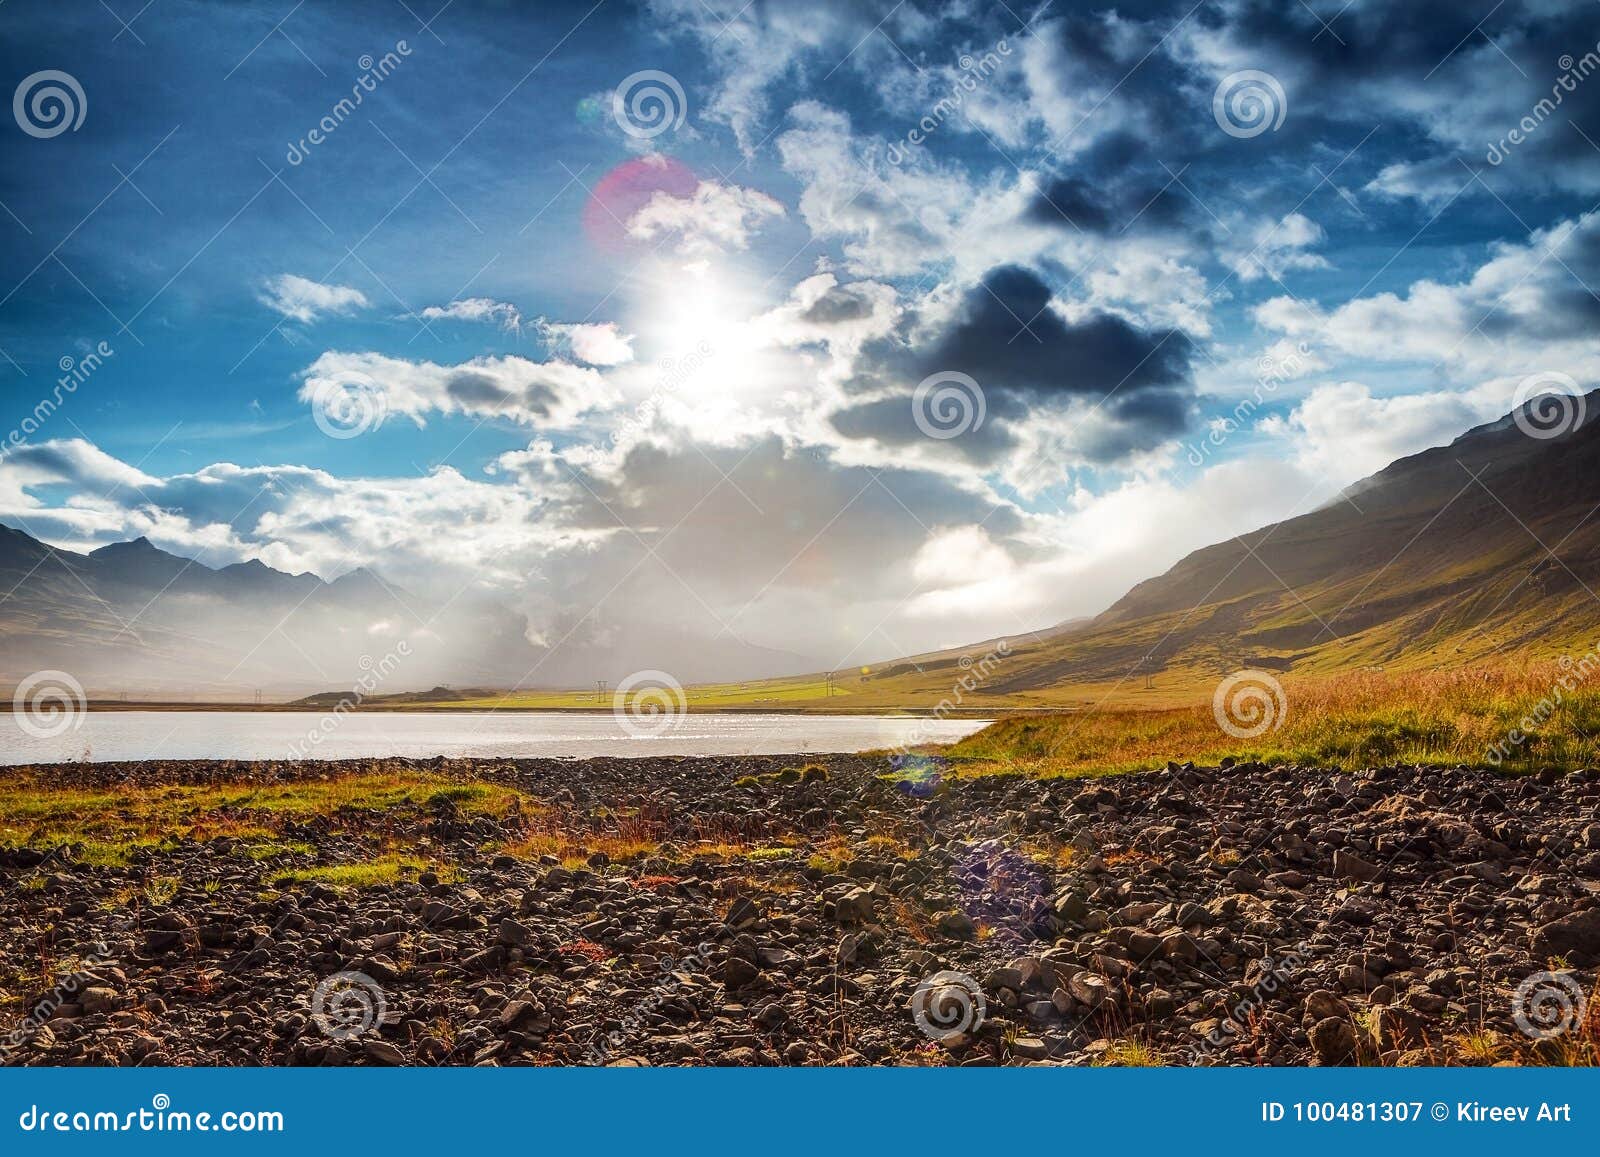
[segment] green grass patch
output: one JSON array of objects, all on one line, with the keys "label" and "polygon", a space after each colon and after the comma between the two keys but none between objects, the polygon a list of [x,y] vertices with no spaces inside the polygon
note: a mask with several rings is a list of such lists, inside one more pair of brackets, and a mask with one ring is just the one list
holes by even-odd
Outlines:
[{"label": "green grass patch", "polygon": [[442,869],[417,859],[400,856],[384,856],[374,860],[350,864],[323,866],[291,870],[274,876],[271,883],[284,887],[314,883],[337,889],[354,889],[390,884],[415,877],[432,866],[443,881],[452,875],[449,869]]},{"label": "green grass patch", "polygon": [[251,859],[267,859],[278,854],[312,850],[304,843],[282,837],[286,826],[324,815],[359,830],[392,813],[426,814],[448,804],[470,813],[502,815],[519,803],[534,811],[533,803],[513,789],[490,783],[460,783],[410,769],[394,773],[375,772],[272,784],[132,785],[107,791],[51,787],[28,772],[0,777],[0,846],[48,849],[71,845],[77,861],[104,867],[127,866],[138,849],[158,849],[181,837],[203,841],[224,837],[246,841],[241,854]]}]

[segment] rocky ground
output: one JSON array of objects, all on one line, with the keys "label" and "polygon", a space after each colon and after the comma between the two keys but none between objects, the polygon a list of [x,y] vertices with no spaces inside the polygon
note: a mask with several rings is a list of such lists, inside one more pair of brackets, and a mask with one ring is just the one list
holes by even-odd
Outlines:
[{"label": "rocky ground", "polygon": [[[264,860],[241,855],[237,840],[184,838],[136,851],[126,866],[92,866],[66,849],[0,848],[0,1040],[0,1059],[16,1064],[1245,1064],[1592,1063],[1599,1011],[1580,1017],[1600,961],[1600,772],[1509,779],[1471,770],[1383,768],[1345,775],[1304,768],[1191,768],[1104,779],[949,778],[931,761],[888,780],[883,760],[835,756],[802,773],[789,758],[385,762],[462,782],[489,780],[521,793],[505,814],[471,813],[443,793],[420,811],[320,817],[292,826],[293,849]],[[287,780],[354,773],[355,764],[64,765],[31,773],[78,789]],[[439,867],[366,887],[283,881],[286,866],[351,862],[370,852],[374,824]],[[515,854],[527,831],[554,818],[598,845],[626,830],[632,852],[579,859]]]}]

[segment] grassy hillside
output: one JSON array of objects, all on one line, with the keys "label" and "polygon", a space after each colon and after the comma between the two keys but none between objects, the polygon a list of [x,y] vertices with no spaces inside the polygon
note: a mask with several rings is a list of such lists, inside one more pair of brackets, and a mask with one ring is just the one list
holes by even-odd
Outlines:
[{"label": "grassy hillside", "polygon": [[1349,770],[1379,764],[1431,764],[1499,767],[1512,772],[1600,766],[1600,657],[1569,663],[1530,661],[1431,673],[1362,672],[1332,677],[1291,677],[1281,681],[1282,698],[1256,700],[1266,714],[1247,714],[1251,705],[1237,699],[1221,703],[1222,717],[1241,731],[1262,723],[1260,735],[1241,739],[1223,729],[1215,702],[1163,709],[1112,707],[1072,714],[1005,718],[944,752],[956,774],[1097,775],[1163,767],[1169,760],[1215,766],[1225,760],[1307,764]]},{"label": "grassy hillside", "polygon": [[[689,709],[864,711],[933,711],[956,714],[1115,708],[1196,708],[1224,676],[1244,668],[1264,668],[1299,680],[1376,671],[1420,678],[1485,665],[1536,663],[1585,654],[1600,637],[1600,542],[1594,479],[1600,478],[1600,421],[1551,439],[1530,438],[1509,417],[1464,434],[1452,444],[1399,460],[1321,509],[1194,552],[1164,574],[1141,583],[1098,618],[1029,635],[835,673],[687,689]],[[483,707],[602,707],[594,692],[513,694],[455,703]]]}]

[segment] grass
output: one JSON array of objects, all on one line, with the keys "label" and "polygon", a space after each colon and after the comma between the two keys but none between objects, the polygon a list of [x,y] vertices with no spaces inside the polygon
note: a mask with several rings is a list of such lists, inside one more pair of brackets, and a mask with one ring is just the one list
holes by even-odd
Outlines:
[{"label": "grass", "polygon": [[503,815],[525,797],[511,789],[488,783],[456,783],[421,772],[374,773],[262,785],[231,783],[196,785],[130,785],[111,790],[85,790],[44,786],[28,773],[0,776],[0,844],[47,848],[73,845],[77,860],[99,866],[125,866],[137,849],[158,849],[181,837],[203,841],[229,836],[244,842],[240,852],[255,859],[307,848],[303,843],[279,838],[287,825],[326,815],[359,830],[379,816],[402,810],[420,814],[447,801],[468,812]]},{"label": "grass", "polygon": [[1167,1063],[1161,1053],[1148,1043],[1137,1039],[1126,1038],[1111,1042],[1110,1046],[1092,1063],[1096,1067],[1160,1067]]},{"label": "grass", "polygon": [[443,881],[454,878],[449,869],[440,870],[434,865],[409,857],[390,855],[384,855],[370,861],[290,870],[273,877],[272,882],[280,886],[319,884],[336,889],[361,888],[389,884],[408,878],[413,878],[429,867],[435,867]]},{"label": "grass", "polygon": [[[666,815],[636,808],[598,807],[582,812],[550,805],[497,782],[446,778],[408,766],[387,771],[376,764],[371,771],[273,783],[222,782],[199,785],[125,785],[95,790],[54,786],[30,772],[0,772],[0,846],[61,851],[86,867],[121,868],[183,846],[184,841],[211,842],[227,838],[229,855],[263,865],[263,880],[279,887],[316,884],[339,888],[386,885],[430,868],[449,879],[453,866],[417,859],[417,840],[426,839],[434,814],[446,805],[470,814],[516,817],[502,836],[479,849],[532,860],[551,857],[568,868],[589,867],[598,855],[612,865],[627,865],[663,852],[678,860],[705,858],[778,868],[805,854],[804,841],[780,824],[756,838],[725,823],[696,817],[686,833]],[[177,882],[159,876],[125,898],[126,903],[158,905],[173,901]],[[788,768],[763,787],[782,791],[782,781],[804,782],[827,778],[822,765]],[[327,843],[304,834],[303,826],[317,819],[341,838]],[[669,828],[679,836],[671,849],[662,846]],[[23,887],[43,887],[43,875],[26,879]]]},{"label": "grass", "polygon": [[1282,678],[1283,706],[1274,726],[1255,739],[1236,739],[1219,726],[1210,702],[1165,709],[1110,708],[1055,716],[1007,718],[942,752],[954,774],[1106,775],[1162,767],[1169,759],[1215,765],[1228,757],[1272,763],[1295,762],[1348,770],[1384,763],[1499,766],[1515,771],[1600,766],[1600,671],[1592,683],[1579,681],[1576,670],[1546,661],[1433,672],[1391,673],[1363,671],[1322,678]]}]

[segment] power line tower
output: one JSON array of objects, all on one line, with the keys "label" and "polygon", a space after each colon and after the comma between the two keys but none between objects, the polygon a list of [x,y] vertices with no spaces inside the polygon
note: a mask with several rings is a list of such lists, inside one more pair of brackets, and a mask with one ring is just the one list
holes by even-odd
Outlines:
[{"label": "power line tower", "polygon": [[596,703],[603,702],[609,685],[608,680],[601,679],[596,681]]}]

